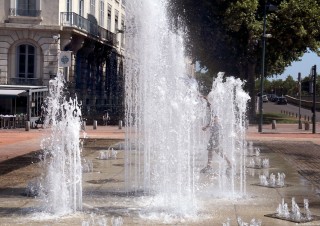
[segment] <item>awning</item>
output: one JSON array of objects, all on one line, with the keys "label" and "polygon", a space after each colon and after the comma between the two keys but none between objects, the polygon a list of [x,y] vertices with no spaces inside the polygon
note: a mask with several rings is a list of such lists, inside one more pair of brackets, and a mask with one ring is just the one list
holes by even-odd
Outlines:
[{"label": "awning", "polygon": [[27,91],[25,90],[19,90],[7,89],[3,89],[1,90],[0,88],[0,96],[18,96],[23,93]]}]

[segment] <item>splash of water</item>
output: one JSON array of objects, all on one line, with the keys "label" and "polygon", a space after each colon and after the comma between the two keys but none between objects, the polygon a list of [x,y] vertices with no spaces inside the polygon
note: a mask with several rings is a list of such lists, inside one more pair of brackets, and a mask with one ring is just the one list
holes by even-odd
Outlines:
[{"label": "splash of water", "polygon": [[[126,135],[125,178],[127,191],[142,191],[147,194],[154,194],[153,203],[155,208],[175,214],[189,214],[197,210],[196,191],[200,189],[200,170],[206,163],[201,158],[207,154],[206,147],[207,138],[202,130],[207,121],[207,102],[199,95],[197,82],[187,75],[182,32],[174,33],[170,31],[170,22],[166,15],[167,1],[149,0],[132,0],[127,3],[126,40]],[[245,165],[244,142],[246,110],[246,105],[249,97],[242,89],[243,84],[240,80],[232,78],[223,79],[223,74],[220,74],[213,84],[213,89],[209,96],[209,101],[222,122],[222,149],[232,161],[231,181],[226,177],[225,166],[221,163],[220,172],[220,189],[232,195],[238,192],[245,194]]]},{"label": "splash of water", "polygon": [[311,212],[309,208],[309,204],[308,199],[304,199],[304,213],[302,212],[301,211],[297,203],[296,202],[294,197],[292,197],[291,204],[291,211],[289,211],[288,204],[286,203],[285,202],[283,198],[282,197],[282,201],[279,205],[277,209],[277,213],[276,215],[281,218],[288,220],[292,220],[296,222],[303,222],[310,221],[312,220],[312,216]]},{"label": "splash of water", "polygon": [[49,137],[43,140],[41,145],[44,152],[44,164],[47,168],[44,180],[44,185],[45,189],[43,195],[46,202],[46,211],[58,215],[68,214],[82,209],[82,178],[80,134],[81,126],[81,111],[76,98],[67,100],[64,94],[64,81],[63,74],[58,73],[55,79],[50,81],[49,91],[49,95],[46,102],[47,108],[45,125],[50,128],[51,133]]},{"label": "splash of water", "polygon": [[[212,89],[208,96],[208,100],[211,106],[211,118],[217,117],[221,128],[219,134],[219,142],[220,146],[219,150],[219,154],[223,159],[219,165],[220,176],[219,185],[220,189],[231,196],[238,194],[242,195],[246,193],[246,171],[245,166],[247,148],[246,141],[245,143],[246,117],[247,103],[250,98],[248,94],[243,89],[243,83],[240,79],[236,79],[233,77],[224,78],[224,73],[219,73],[216,79],[214,79]],[[230,165],[226,164],[229,160]]]},{"label": "splash of water", "polygon": [[134,1],[127,2],[127,39],[126,48],[128,56],[126,60],[126,126],[127,141],[126,164],[126,185],[129,190],[142,190],[149,194],[157,193],[156,204],[167,210],[182,212],[195,211],[195,185],[196,181],[195,170],[196,153],[199,149],[200,129],[202,124],[199,119],[204,113],[204,103],[200,101],[195,80],[186,75],[184,50],[182,34],[174,34],[169,29],[170,24],[166,16],[166,1]]}]

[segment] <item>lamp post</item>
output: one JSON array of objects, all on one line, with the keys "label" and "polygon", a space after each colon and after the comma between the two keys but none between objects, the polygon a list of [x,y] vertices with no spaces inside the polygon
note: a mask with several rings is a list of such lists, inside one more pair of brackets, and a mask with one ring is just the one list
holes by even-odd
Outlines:
[{"label": "lamp post", "polygon": [[312,69],[312,77],[313,81],[312,86],[313,84],[312,89],[313,99],[312,114],[313,112],[312,117],[312,124],[313,122],[312,133],[315,134],[316,132],[316,86],[317,70],[316,65],[313,65],[311,71]]},{"label": "lamp post", "polygon": [[301,114],[301,74],[299,71],[298,75],[298,79],[299,91],[299,122],[298,129],[302,129]]},{"label": "lamp post", "polygon": [[262,65],[261,70],[260,85],[260,89],[259,108],[259,114],[260,118],[259,123],[258,132],[262,132],[263,116],[263,110],[262,112],[263,106],[263,102],[262,98],[263,92],[263,86],[265,74],[265,61],[266,43],[266,38],[270,38],[271,36],[270,34],[266,34],[266,15],[267,11],[273,12],[277,10],[277,7],[273,5],[269,4],[265,4],[264,8],[263,19],[263,26],[262,45]]}]

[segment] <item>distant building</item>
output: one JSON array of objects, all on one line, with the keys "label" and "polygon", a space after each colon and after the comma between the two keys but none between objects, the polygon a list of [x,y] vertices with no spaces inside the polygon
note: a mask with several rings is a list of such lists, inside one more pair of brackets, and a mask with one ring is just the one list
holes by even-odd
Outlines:
[{"label": "distant building", "polygon": [[[107,110],[112,120],[116,121],[123,118],[124,111],[124,87],[123,64],[124,38],[123,30],[125,26],[125,0],[6,0],[0,2],[0,89],[6,89],[25,90],[29,94],[29,98],[25,98],[23,92],[12,92],[8,95],[5,91],[0,92],[0,114],[28,113],[30,117],[36,117],[39,112],[36,108],[40,106],[44,94],[42,89],[49,86],[49,80],[57,75],[60,52],[65,51],[71,51],[71,67],[60,68],[64,73],[68,86],[70,95],[77,94],[78,99],[82,101],[83,115],[89,119],[102,119],[103,112]],[[21,104],[14,110],[6,105],[10,102],[8,98],[12,98],[11,105],[15,102]],[[22,105],[27,106],[25,111]],[[33,89],[32,94],[28,91]],[[38,86],[39,92],[35,90]],[[7,104],[3,106],[2,102]]]}]

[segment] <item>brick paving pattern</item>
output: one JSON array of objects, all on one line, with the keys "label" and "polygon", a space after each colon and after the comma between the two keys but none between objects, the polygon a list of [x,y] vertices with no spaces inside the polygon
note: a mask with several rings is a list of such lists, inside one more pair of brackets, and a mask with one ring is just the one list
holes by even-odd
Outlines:
[{"label": "brick paving pattern", "polygon": [[262,148],[261,152],[265,151],[277,153],[287,161],[294,167],[296,168],[298,173],[304,177],[309,181],[316,186],[320,188],[320,145],[307,141],[301,141],[297,142],[293,141],[265,141],[261,142],[257,141],[253,144]]}]

